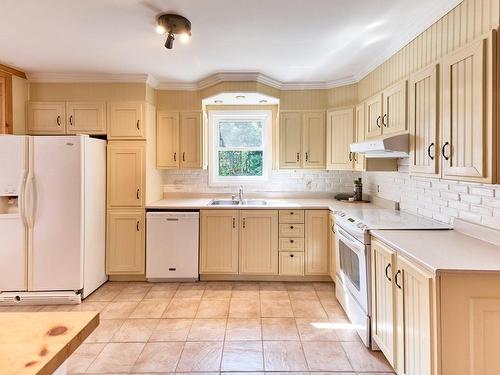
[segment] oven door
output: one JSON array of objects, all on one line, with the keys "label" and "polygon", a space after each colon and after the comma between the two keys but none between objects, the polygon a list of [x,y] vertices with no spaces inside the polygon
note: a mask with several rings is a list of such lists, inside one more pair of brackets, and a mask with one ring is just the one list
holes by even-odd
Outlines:
[{"label": "oven door", "polygon": [[367,261],[366,254],[367,248],[364,244],[357,240],[340,227],[335,224],[336,242],[336,268],[337,276],[368,316],[368,306]]}]

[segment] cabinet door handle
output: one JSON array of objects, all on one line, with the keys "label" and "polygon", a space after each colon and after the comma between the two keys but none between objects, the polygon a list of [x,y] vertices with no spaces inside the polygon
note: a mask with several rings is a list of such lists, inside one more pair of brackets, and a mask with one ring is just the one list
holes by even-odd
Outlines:
[{"label": "cabinet door handle", "polygon": [[173,156],[173,160],[176,161],[176,152],[174,152]]},{"label": "cabinet door handle", "polygon": [[140,229],[139,224],[140,224],[138,220],[136,223],[136,230],[139,231],[140,231]]},{"label": "cabinet door handle", "polygon": [[69,120],[70,125],[73,126],[73,115],[70,115]]},{"label": "cabinet door handle", "polygon": [[358,161],[357,157],[357,153],[353,153],[353,159],[356,163]]},{"label": "cabinet door handle", "polygon": [[306,152],[305,155],[305,161],[307,162],[309,158],[308,156],[308,152]]},{"label": "cabinet door handle", "polygon": [[232,219],[232,225],[233,229],[236,228],[236,219],[234,216]]},{"label": "cabinet door handle", "polygon": [[185,161],[185,152],[183,152],[182,155],[182,161]]},{"label": "cabinet door handle", "polygon": [[445,160],[449,160],[450,159],[450,155],[446,156],[445,151],[446,146],[450,145],[449,144],[449,142],[445,142],[442,147],[441,153]]},{"label": "cabinet door handle", "polygon": [[246,218],[243,218],[242,221],[242,227],[245,228],[246,228]]},{"label": "cabinet door handle", "polygon": [[380,128],[381,128],[380,122],[381,118],[381,116],[378,116],[376,122],[377,127]]},{"label": "cabinet door handle", "polygon": [[290,254],[290,257],[293,258],[294,256],[294,254]]},{"label": "cabinet door handle", "polygon": [[136,198],[139,199],[140,199],[140,189],[137,189],[136,194]]},{"label": "cabinet door handle", "polygon": [[348,155],[349,161],[352,161],[352,152],[349,152],[349,157]]},{"label": "cabinet door handle", "polygon": [[61,116],[58,115],[56,119],[56,122],[58,126],[61,126]]},{"label": "cabinet door handle", "polygon": [[388,263],[385,269],[385,275],[388,280],[391,281],[391,277],[388,274],[388,269],[392,266],[390,265],[392,264]]},{"label": "cabinet door handle", "polygon": [[400,271],[399,269],[395,275],[395,282],[396,286],[400,289],[402,288],[400,284],[398,282],[398,275],[402,274],[401,273],[401,269]]},{"label": "cabinet door handle", "polygon": [[136,126],[138,131],[139,129],[140,131],[140,120],[137,120]]},{"label": "cabinet door handle", "polygon": [[294,215],[294,212],[290,212],[290,215]]},{"label": "cabinet door handle", "polygon": [[427,152],[428,155],[431,160],[434,160],[434,156],[432,155],[431,154],[431,148],[435,145],[433,141],[428,147]]},{"label": "cabinet door handle", "polygon": [[385,121],[388,117],[387,113],[386,115],[385,113],[382,118],[382,123],[384,127],[387,127],[388,125],[386,121]]}]

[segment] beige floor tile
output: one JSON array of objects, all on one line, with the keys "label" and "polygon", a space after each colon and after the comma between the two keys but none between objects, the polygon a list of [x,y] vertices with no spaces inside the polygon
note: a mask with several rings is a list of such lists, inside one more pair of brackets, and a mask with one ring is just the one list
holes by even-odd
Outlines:
[{"label": "beige floor tile", "polygon": [[233,289],[232,292],[231,297],[237,299],[259,299],[260,297],[260,293],[258,289],[256,290],[237,290]]},{"label": "beige floor tile", "polygon": [[161,319],[149,339],[150,342],[169,341],[186,341],[190,329],[192,324],[193,319]]},{"label": "beige floor tile", "polygon": [[262,281],[264,282],[259,282],[259,286],[260,290],[271,291],[287,291],[285,283],[281,282],[272,282]]},{"label": "beige floor tile", "polygon": [[97,301],[106,302],[110,302],[114,300],[120,293],[121,292],[121,288],[115,287],[107,287],[108,284],[105,284],[95,291],[89,296],[86,299],[86,301],[90,301],[94,302]]},{"label": "beige floor tile", "polygon": [[313,290],[309,291],[288,291],[290,300],[312,300],[319,301],[319,299],[316,293],[316,291]]},{"label": "beige floor tile", "polygon": [[204,289],[183,289],[179,288],[176,292],[174,296],[174,298],[183,298],[200,299],[202,298],[204,291]]},{"label": "beige floor tile", "polygon": [[260,292],[260,296],[261,300],[270,300],[274,301],[283,300],[289,300],[289,296],[288,291],[284,290],[285,291],[275,290],[261,290]]},{"label": "beige floor tile", "polygon": [[261,300],[261,317],[293,317],[293,313],[290,301],[288,300],[279,300],[275,301],[271,300]]},{"label": "beige floor tile", "polygon": [[100,315],[100,319],[124,319],[128,318],[133,311],[137,307],[138,302],[126,301],[116,301],[108,304],[102,311]]},{"label": "beige floor tile", "polygon": [[245,341],[241,342],[237,341],[227,342],[224,345],[222,361],[221,367],[221,371],[263,371],[263,358],[262,341]]},{"label": "beige floor tile", "polygon": [[188,341],[223,341],[225,336],[226,324],[226,319],[194,319],[188,336]]},{"label": "beige floor tile", "polygon": [[72,373],[84,373],[104,348],[106,344],[102,343],[94,343],[90,344],[84,343],[72,354],[68,360],[67,365],[67,372],[71,374]]},{"label": "beige floor tile", "polygon": [[179,284],[178,290],[205,290],[207,285],[207,282],[184,282]]},{"label": "beige floor tile", "polygon": [[142,318],[146,319],[147,318],[161,318],[169,303],[169,301],[147,300],[142,300],[137,306],[134,311],[130,314],[129,319]]},{"label": "beige floor tile", "polygon": [[143,300],[164,300],[168,301],[172,298],[173,298],[176,292],[176,290],[164,290],[152,289],[145,295]]},{"label": "beige floor tile", "polygon": [[223,342],[186,342],[186,343],[176,370],[178,372],[196,372],[215,371],[219,371],[222,356],[223,346]]},{"label": "beige floor tile", "polygon": [[128,373],[144,348],[145,344],[143,343],[108,343],[88,369],[87,372],[92,373]]},{"label": "beige floor tile", "polygon": [[262,332],[261,322],[261,318],[229,318],[227,322],[225,341],[237,341],[258,340],[262,340],[261,330]]},{"label": "beige floor tile", "polygon": [[168,291],[166,290],[175,291],[179,288],[180,283],[174,282],[159,282],[157,283],[152,283],[152,287],[151,290],[160,291],[158,290]]},{"label": "beige floor tile", "polygon": [[164,314],[163,313],[163,318],[194,318],[196,314],[200,301],[200,299],[184,298],[173,298],[167,308]]},{"label": "beige floor tile", "polygon": [[229,317],[234,318],[255,318],[260,317],[260,300],[257,298],[247,299],[249,298],[232,298],[230,301]]},{"label": "beige floor tile", "polygon": [[110,303],[108,302],[97,302],[99,301],[94,302],[85,300],[85,301],[80,304],[76,305],[75,305],[71,311],[96,311],[100,312]]},{"label": "beige floor tile", "polygon": [[342,342],[341,344],[355,371],[368,372],[391,372],[392,369],[382,353],[382,352],[371,351],[361,342]]},{"label": "beige floor tile", "polygon": [[339,303],[336,298],[334,290],[317,290],[316,293],[321,301],[328,302],[334,302],[338,304],[340,304]]},{"label": "beige floor tile", "polygon": [[342,347],[341,343],[332,342],[325,344],[325,342],[303,342],[302,345],[310,371],[351,371],[353,370],[347,356]]},{"label": "beige floor tile", "polygon": [[258,282],[246,281],[238,281],[233,283],[233,292],[236,291],[258,291],[260,290],[260,286]]},{"label": "beige floor tile", "polygon": [[329,291],[334,292],[335,290],[335,284],[332,282],[313,282],[312,284],[315,290],[318,291],[322,292],[325,291]]},{"label": "beige floor tile", "polygon": [[348,341],[361,342],[361,339],[352,323],[350,322],[346,316],[338,316],[334,318],[329,318],[329,320],[332,324],[333,329],[334,329],[340,341]]},{"label": "beige floor tile", "polygon": [[297,341],[263,341],[264,355],[264,366],[266,371],[307,371],[308,369],[304,354],[302,350],[301,343]]},{"label": "beige floor tile", "polygon": [[0,306],[0,312],[36,312],[41,310],[44,306],[34,305],[33,306],[29,305],[16,305],[14,306]]},{"label": "beige floor tile", "polygon": [[97,328],[89,335],[85,341],[85,343],[108,343],[116,332],[118,331],[123,324],[125,320],[101,320]]},{"label": "beige floor tile", "polygon": [[315,290],[312,283],[306,282],[290,282],[286,283],[286,289],[289,291],[313,291]]},{"label": "beige floor tile", "polygon": [[227,318],[229,311],[229,299],[202,299],[199,306],[197,311],[196,318]]},{"label": "beige floor tile", "polygon": [[332,323],[327,319],[296,318],[296,323],[299,333],[301,341],[340,341],[335,329],[336,327],[334,323]]},{"label": "beige floor tile", "polygon": [[142,300],[149,291],[151,288],[151,286],[132,286],[128,287],[125,287],[118,295],[115,299],[115,301],[138,301]]},{"label": "beige floor tile", "polygon": [[263,340],[299,340],[299,336],[294,318],[262,318],[262,330]]},{"label": "beige floor tile", "polygon": [[233,287],[234,283],[230,281],[211,281],[213,282],[208,282],[207,281],[205,290],[210,290],[229,291],[233,289]]},{"label": "beige floor tile", "polygon": [[148,372],[174,372],[176,368],[184,346],[183,342],[161,342],[156,343],[147,343],[132,369],[132,371],[141,373]]},{"label": "beige floor tile", "polygon": [[130,319],[125,321],[118,331],[114,335],[111,340],[113,342],[146,342],[149,338],[158,324],[160,319]]},{"label": "beige floor tile", "polygon": [[231,289],[226,290],[210,289],[207,288],[204,292],[202,296],[202,299],[227,299],[231,298]]},{"label": "beige floor tile", "polygon": [[292,300],[291,302],[293,313],[296,318],[327,318],[326,312],[324,310],[320,302],[316,300]]},{"label": "beige floor tile", "polygon": [[46,312],[68,312],[72,311],[75,307],[77,305],[45,305],[47,306],[43,306],[40,310],[37,311]]}]

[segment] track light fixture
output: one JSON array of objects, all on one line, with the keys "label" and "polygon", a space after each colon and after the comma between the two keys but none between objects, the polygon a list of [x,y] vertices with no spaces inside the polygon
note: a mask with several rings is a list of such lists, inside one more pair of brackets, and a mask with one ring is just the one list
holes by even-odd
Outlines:
[{"label": "track light fixture", "polygon": [[156,29],[157,33],[162,35],[168,33],[168,35],[164,46],[168,49],[172,49],[175,38],[175,34],[179,34],[182,42],[187,42],[191,34],[191,25],[190,21],[186,18],[182,16],[175,14],[163,14],[158,16]]}]

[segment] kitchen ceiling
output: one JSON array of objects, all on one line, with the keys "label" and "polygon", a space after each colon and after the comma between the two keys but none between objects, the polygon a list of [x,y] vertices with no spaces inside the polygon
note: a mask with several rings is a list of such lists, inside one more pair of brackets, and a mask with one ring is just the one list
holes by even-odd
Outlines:
[{"label": "kitchen ceiling", "polygon": [[[176,85],[196,82],[218,72],[258,72],[282,83],[320,83],[332,86],[353,82],[364,76],[460,2],[460,0],[311,0],[306,2],[302,0],[91,0],[0,0],[0,63],[17,67],[35,76],[40,73],[85,74],[149,75],[166,87],[171,83]],[[173,50],[164,49],[165,36],[155,33],[155,17],[162,12],[178,13],[192,21],[192,38],[186,45],[177,40]]]}]

